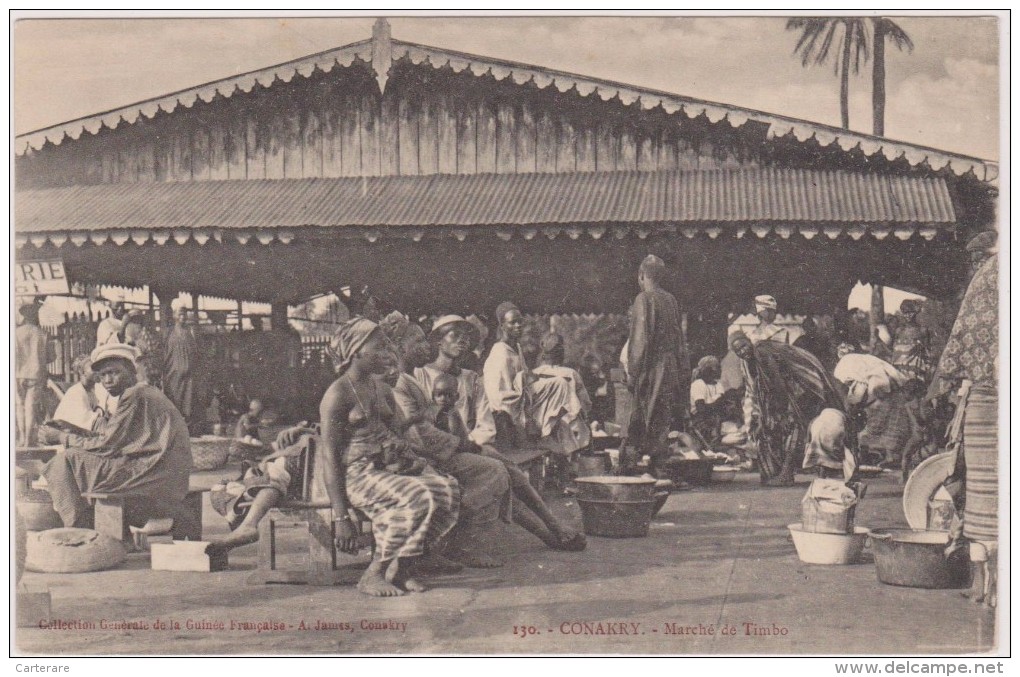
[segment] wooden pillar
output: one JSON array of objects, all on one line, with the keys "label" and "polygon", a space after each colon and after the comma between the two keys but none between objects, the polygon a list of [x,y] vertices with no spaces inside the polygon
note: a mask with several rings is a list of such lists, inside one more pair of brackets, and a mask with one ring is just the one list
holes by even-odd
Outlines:
[{"label": "wooden pillar", "polygon": [[243,303],[241,300],[237,300],[238,326],[236,331],[243,331],[243,318],[244,320],[243,311]]},{"label": "wooden pillar", "polygon": [[288,310],[288,306],[286,302],[278,301],[274,301],[271,305],[271,330],[282,330],[288,328],[288,321],[287,316]]}]

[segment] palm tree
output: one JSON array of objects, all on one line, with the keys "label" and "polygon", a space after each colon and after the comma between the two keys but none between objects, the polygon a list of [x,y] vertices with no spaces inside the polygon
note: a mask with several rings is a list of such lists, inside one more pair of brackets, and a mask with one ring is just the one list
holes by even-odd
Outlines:
[{"label": "palm tree", "polygon": [[877,136],[884,136],[884,119],[886,98],[885,85],[885,45],[886,39],[891,40],[894,46],[901,51],[912,51],[914,46],[908,34],[892,20],[881,17],[872,18],[874,36],[873,49],[872,90],[873,114],[873,134]]},{"label": "palm tree", "polygon": [[833,46],[838,42],[841,55],[839,60],[834,61],[834,72],[840,79],[841,126],[845,129],[849,129],[849,79],[851,68],[856,75],[862,63],[866,63],[869,55],[866,19],[862,17],[834,17],[830,18],[794,18],[787,21],[786,30],[800,30],[801,35],[794,49],[795,54],[800,53],[803,66],[826,64],[833,51]]}]

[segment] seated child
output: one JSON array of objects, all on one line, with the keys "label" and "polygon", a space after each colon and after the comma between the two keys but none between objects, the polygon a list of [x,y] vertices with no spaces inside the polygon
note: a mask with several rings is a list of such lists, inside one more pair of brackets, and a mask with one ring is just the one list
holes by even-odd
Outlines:
[{"label": "seated child", "polygon": [[247,412],[239,418],[235,430],[235,439],[251,444],[256,444],[260,442],[259,431],[259,426],[263,410],[263,405],[260,399],[255,398],[250,401],[249,408]]}]

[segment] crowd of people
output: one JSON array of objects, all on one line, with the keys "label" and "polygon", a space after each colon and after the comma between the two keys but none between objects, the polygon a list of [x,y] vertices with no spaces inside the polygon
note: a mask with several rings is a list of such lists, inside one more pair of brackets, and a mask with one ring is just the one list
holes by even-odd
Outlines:
[{"label": "crowd of people", "polygon": [[[568,469],[574,456],[591,448],[593,395],[587,386],[599,364],[584,363],[579,371],[564,364],[564,337],[530,330],[518,305],[507,301],[495,308],[495,342],[483,344],[489,329],[476,319],[444,314],[423,328],[398,312],[356,316],[341,325],[329,344],[336,376],[322,396],[317,423],[302,422],[281,432],[262,458],[213,490],[213,504],[228,520],[232,533],[209,546],[219,552],[258,540],[258,520],[300,487],[299,478],[311,474],[313,497],[331,505],[338,550],[354,553],[361,545],[360,521],[370,521],[375,548],[358,588],[367,595],[390,596],[425,590],[424,577],[470,568],[500,567],[504,560],[487,549],[498,524],[517,524],[554,550],[583,551],[586,537],[556,518],[527,475],[509,457],[514,449],[535,448]],[[906,471],[929,442],[940,439],[928,401],[957,390],[958,431],[965,443],[959,466],[968,470],[963,536],[980,545],[973,557],[995,551],[995,424],[996,274],[988,238],[974,244],[976,270],[941,362],[933,360],[912,302],[892,342],[877,341],[868,352],[824,335],[809,317],[795,341],[788,325],[777,324],[778,300],[765,294],[754,299],[759,322],[751,331],[732,331],[727,356],[703,355],[692,371],[677,299],[663,287],[667,267],[657,256],[647,256],[638,269],[639,292],[631,308],[629,335],[621,360],[632,401],[621,445],[619,472],[664,476],[672,432],[683,431],[710,447],[732,437],[756,458],[763,485],[790,486],[798,470],[854,481],[862,464],[896,465]],[[59,515],[67,526],[84,526],[89,519],[83,492],[146,495],[154,513],[168,513],[184,498],[191,466],[189,423],[197,342],[186,312],[179,312],[160,360],[144,359],[157,342],[120,311],[104,326],[91,359],[80,362],[81,382],[67,393],[59,417],[72,427],[43,426],[43,441],[65,445],[44,472]],[[18,333],[18,388],[28,398],[43,374],[38,369],[45,346],[30,311]],[[255,401],[237,424],[238,439],[258,438],[262,403]]]}]

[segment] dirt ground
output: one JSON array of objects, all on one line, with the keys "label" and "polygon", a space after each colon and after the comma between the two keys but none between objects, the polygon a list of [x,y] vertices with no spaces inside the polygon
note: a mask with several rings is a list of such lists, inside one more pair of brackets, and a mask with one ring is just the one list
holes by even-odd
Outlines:
[{"label": "dirt ground", "polygon": [[[995,615],[962,599],[959,591],[900,588],[881,584],[867,550],[864,563],[847,566],[806,565],[799,562],[785,525],[799,520],[800,502],[810,480],[802,476],[794,489],[760,488],[755,475],[743,473],[732,483],[674,493],[652,524],[648,538],[625,539],[590,538],[586,553],[552,552],[519,528],[507,526],[488,546],[508,558],[505,567],[433,579],[430,592],[391,599],[372,599],[347,586],[248,585],[247,580],[255,567],[255,545],[232,552],[229,571],[210,574],[150,571],[146,554],[134,554],[117,570],[77,575],[24,574],[23,584],[50,589],[54,617],[80,625],[91,622],[96,629],[18,629],[17,650],[28,655],[91,654],[553,653],[668,654],[956,654],[992,651]],[[905,526],[899,485],[892,474],[872,480],[856,523],[869,527]],[[559,514],[580,526],[579,506],[571,498],[549,497]],[[206,505],[206,537],[226,533],[225,523]],[[301,543],[286,532],[281,538],[289,553],[299,553]],[[109,629],[109,625],[124,622],[146,623],[149,629]],[[355,578],[359,560],[349,562]]]}]

